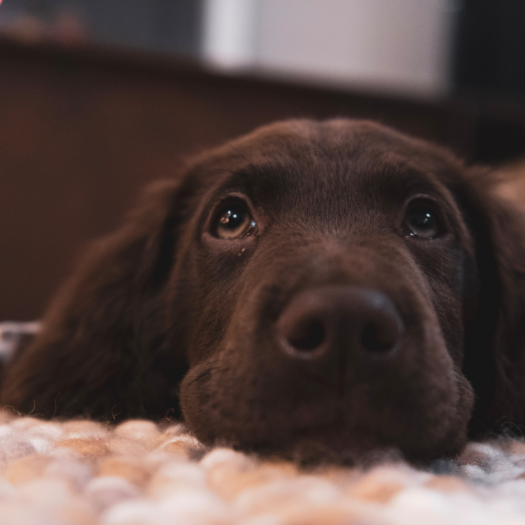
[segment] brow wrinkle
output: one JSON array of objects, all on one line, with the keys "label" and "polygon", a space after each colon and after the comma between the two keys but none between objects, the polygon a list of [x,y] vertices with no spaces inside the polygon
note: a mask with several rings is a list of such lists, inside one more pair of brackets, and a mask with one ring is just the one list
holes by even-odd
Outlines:
[{"label": "brow wrinkle", "polygon": [[252,161],[243,153],[236,147],[232,144],[229,144],[229,145],[234,151],[235,152],[247,161],[249,166],[252,167],[254,166]]}]

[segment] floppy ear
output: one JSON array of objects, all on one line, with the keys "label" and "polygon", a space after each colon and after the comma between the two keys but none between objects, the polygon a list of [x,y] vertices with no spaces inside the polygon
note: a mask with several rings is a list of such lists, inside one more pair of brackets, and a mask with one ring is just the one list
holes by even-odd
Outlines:
[{"label": "floppy ear", "polygon": [[497,172],[493,173],[479,169],[472,169],[458,190],[460,204],[465,214],[475,241],[477,270],[480,284],[478,308],[474,317],[467,322],[465,349],[464,372],[474,388],[476,399],[474,414],[470,426],[471,437],[479,436],[489,431],[525,425],[525,217],[515,204],[501,196],[501,181]]},{"label": "floppy ear", "polygon": [[[147,189],[139,204],[116,232],[93,244],[75,272],[52,303],[44,319],[42,332],[33,343],[8,369],[3,381],[1,398],[3,405],[9,405],[20,411],[49,417],[85,415],[106,420],[145,416],[164,417],[169,408],[178,408],[177,391],[173,389],[185,371],[184,357],[163,351],[165,327],[163,292],[173,264],[180,202],[189,190],[176,181],[160,181]],[[169,361],[163,360],[169,354]]]}]

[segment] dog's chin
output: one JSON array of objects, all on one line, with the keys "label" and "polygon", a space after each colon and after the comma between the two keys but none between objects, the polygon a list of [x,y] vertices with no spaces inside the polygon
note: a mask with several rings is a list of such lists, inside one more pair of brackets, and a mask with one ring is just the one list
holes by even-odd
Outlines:
[{"label": "dog's chin", "polygon": [[322,439],[307,437],[300,439],[295,442],[280,445],[255,446],[250,449],[263,458],[272,460],[277,459],[289,460],[304,467],[316,467],[324,465],[334,465],[357,466],[366,468],[381,463],[388,463],[401,461],[405,459],[400,450],[395,448],[381,447],[368,449],[361,447],[356,447],[343,439],[327,439],[326,436]]},{"label": "dog's chin", "polygon": [[350,433],[344,429],[330,428],[320,428],[301,431],[296,433],[293,438],[285,439],[281,442],[251,444],[247,443],[222,443],[232,445],[236,449],[257,454],[261,457],[272,460],[279,459],[289,460],[306,467],[312,467],[324,465],[342,465],[368,468],[376,464],[406,461],[414,465],[423,466],[429,465],[437,459],[451,459],[458,456],[465,444],[464,440],[457,440],[449,446],[444,445],[438,449],[428,449],[424,448],[403,450],[404,447],[386,443],[380,443],[370,435]]}]

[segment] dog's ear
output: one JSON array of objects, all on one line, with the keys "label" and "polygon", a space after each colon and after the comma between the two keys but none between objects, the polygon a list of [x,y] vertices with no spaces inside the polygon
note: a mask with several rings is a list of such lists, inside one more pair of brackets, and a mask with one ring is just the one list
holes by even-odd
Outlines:
[{"label": "dog's ear", "polygon": [[160,181],[147,189],[140,202],[117,231],[91,245],[77,269],[51,305],[44,319],[42,332],[35,341],[8,369],[2,384],[2,403],[22,412],[43,415],[47,417],[87,415],[104,420],[138,417],[145,415],[163,417],[170,408],[177,409],[177,393],[172,386],[185,369],[184,358],[170,353],[169,362],[163,362],[164,324],[163,292],[174,261],[176,239],[182,201],[189,190],[180,181]]},{"label": "dog's ear", "polygon": [[475,168],[468,171],[457,191],[458,199],[474,238],[476,250],[476,266],[471,275],[477,273],[479,288],[478,304],[475,315],[467,321],[465,345],[464,372],[474,388],[476,399],[475,409],[470,426],[471,436],[476,438],[489,431],[525,425],[525,216],[515,203],[501,196],[503,180],[497,172]]}]

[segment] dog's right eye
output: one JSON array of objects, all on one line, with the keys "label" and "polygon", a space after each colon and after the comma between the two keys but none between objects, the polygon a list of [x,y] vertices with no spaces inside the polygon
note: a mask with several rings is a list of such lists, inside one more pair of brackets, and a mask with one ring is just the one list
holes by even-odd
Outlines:
[{"label": "dog's right eye", "polygon": [[216,237],[227,240],[234,239],[248,235],[254,230],[256,224],[246,206],[242,204],[235,203],[222,207],[216,217],[214,228],[214,232]]}]

